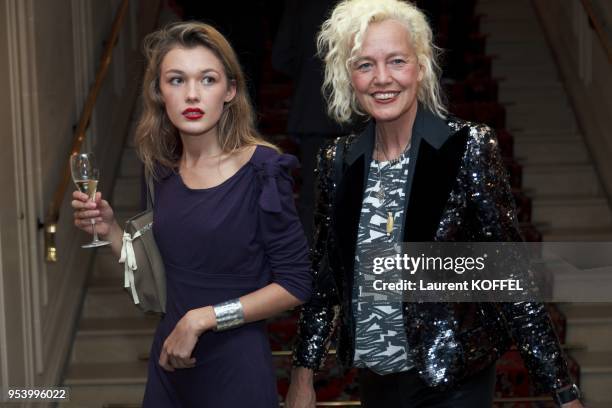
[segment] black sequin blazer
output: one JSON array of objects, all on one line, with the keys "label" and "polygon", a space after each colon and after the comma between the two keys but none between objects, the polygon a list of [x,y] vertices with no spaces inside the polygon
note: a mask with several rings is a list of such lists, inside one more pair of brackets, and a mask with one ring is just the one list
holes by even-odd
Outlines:
[{"label": "black sequin blazer", "polygon": [[[403,240],[411,242],[436,241],[480,242],[489,241],[521,241],[513,198],[494,132],[489,127],[455,119],[443,120],[419,105],[412,136],[406,195],[405,221]],[[318,370],[323,365],[334,330],[338,328],[337,357],[344,368],[352,367],[354,353],[355,327],[351,299],[356,241],[363,194],[374,145],[374,126],[371,122],[361,134],[338,138],[320,151],[318,159],[314,246],[312,252],[315,286],[311,300],[303,307],[298,326],[298,336],[293,355],[293,365]],[[563,354],[546,309],[539,303],[520,302],[516,303],[404,303],[403,312],[409,350],[421,378],[432,387],[447,388],[493,363],[515,341],[535,383],[543,390],[550,392],[571,384]],[[341,148],[342,162],[334,160]]]}]

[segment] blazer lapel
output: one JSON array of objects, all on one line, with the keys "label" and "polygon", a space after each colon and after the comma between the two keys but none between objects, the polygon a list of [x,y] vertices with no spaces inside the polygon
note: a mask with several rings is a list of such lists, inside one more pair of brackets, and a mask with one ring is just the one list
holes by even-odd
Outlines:
[{"label": "blazer lapel", "polygon": [[441,216],[455,182],[467,141],[468,127],[463,128],[457,132],[453,132],[445,120],[436,116],[431,112],[419,105],[412,136],[408,175],[406,183],[406,196],[404,214],[403,241],[410,242],[421,242],[434,240]]},{"label": "blazer lapel", "polygon": [[[456,178],[467,141],[468,127],[463,128],[457,132],[453,132],[445,120],[438,117],[419,104],[412,134],[408,175],[406,182],[406,195],[404,215],[403,241],[432,241],[441,216]],[[349,272],[347,278],[351,282],[362,203],[374,146],[375,132],[375,122],[371,121],[367,126],[348,147],[344,157],[343,174],[337,187],[337,199],[334,210],[335,232],[344,270]]]}]

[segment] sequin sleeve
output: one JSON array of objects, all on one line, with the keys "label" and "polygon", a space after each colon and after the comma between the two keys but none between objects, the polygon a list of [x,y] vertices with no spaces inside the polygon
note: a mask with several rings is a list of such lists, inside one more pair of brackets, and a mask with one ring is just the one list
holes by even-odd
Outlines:
[{"label": "sequin sleeve", "polygon": [[330,236],[331,213],[333,204],[332,200],[334,185],[332,171],[338,139],[320,149],[317,159],[315,191],[314,231],[314,244],[311,250],[311,255],[314,277],[314,286],[310,301],[303,305],[298,323],[298,333],[293,354],[293,365],[317,370],[321,368],[324,363],[335,327],[339,308],[339,303],[332,270],[329,260],[328,248]]},{"label": "sequin sleeve", "polygon": [[[469,162],[467,174],[469,189],[469,199],[474,211],[482,233],[481,240],[486,241],[522,241],[516,216],[516,211],[513,197],[505,168],[494,132],[486,126],[472,126],[468,146],[467,157]],[[534,380],[536,387],[549,392],[571,384],[563,353],[548,314],[543,304],[535,302],[497,303],[497,305],[531,375]]]}]

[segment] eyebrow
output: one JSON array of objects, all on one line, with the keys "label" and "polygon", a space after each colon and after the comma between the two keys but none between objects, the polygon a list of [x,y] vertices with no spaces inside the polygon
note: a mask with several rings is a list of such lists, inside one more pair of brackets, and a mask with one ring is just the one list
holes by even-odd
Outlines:
[{"label": "eyebrow", "polygon": [[[411,57],[412,56],[408,54],[403,52],[397,51],[399,52],[393,52],[389,53],[384,57],[385,59],[399,56],[407,58]],[[355,63],[356,62],[364,60],[375,60],[375,57],[367,55],[359,57],[355,59]]]},{"label": "eyebrow", "polygon": [[[177,69],[170,69],[166,71],[165,70],[164,74],[168,74],[171,73],[185,75],[185,72],[181,70]],[[214,69],[211,68],[200,71],[201,74],[211,73],[210,72],[219,74],[218,73],[218,71]]]}]

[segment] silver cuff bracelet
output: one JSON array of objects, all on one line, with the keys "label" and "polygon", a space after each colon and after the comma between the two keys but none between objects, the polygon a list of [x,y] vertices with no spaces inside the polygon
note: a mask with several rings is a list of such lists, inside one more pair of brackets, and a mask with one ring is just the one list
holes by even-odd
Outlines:
[{"label": "silver cuff bracelet", "polygon": [[215,316],[216,316],[217,325],[214,331],[221,331],[241,326],[244,322],[244,315],[242,305],[239,299],[231,299],[233,300],[226,301],[213,306]]}]

